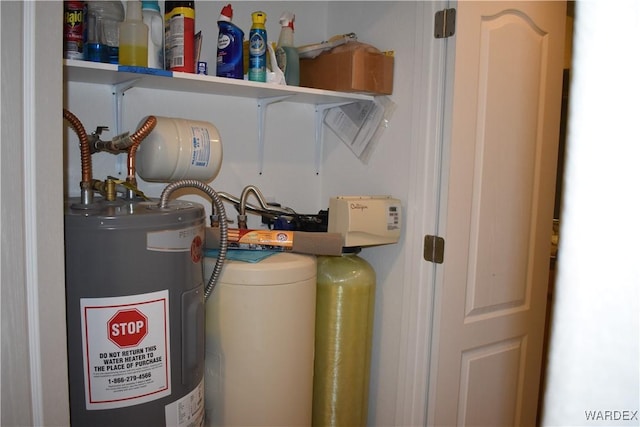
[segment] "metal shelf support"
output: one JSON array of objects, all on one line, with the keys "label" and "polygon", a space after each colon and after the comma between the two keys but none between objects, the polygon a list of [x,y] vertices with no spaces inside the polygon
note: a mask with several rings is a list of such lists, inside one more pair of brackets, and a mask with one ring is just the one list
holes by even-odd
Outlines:
[{"label": "metal shelf support", "polygon": [[[113,113],[115,128],[113,135],[120,135],[122,132],[123,104],[124,95],[126,91],[134,87],[136,83],[139,79],[133,79],[112,85],[113,105]],[[117,174],[121,176],[126,173],[126,156],[118,153],[116,163],[116,168]]]},{"label": "metal shelf support", "polygon": [[262,98],[258,99],[257,103],[258,121],[258,138],[259,160],[259,175],[262,175],[263,171],[264,161],[264,133],[266,114],[266,110],[268,106],[274,103],[282,101],[290,97],[292,95],[285,95],[276,97]]},{"label": "metal shelf support", "polygon": [[352,103],[356,101],[352,101],[350,102],[344,102],[316,105],[315,110],[315,152],[314,167],[316,175],[320,175],[324,144],[324,128],[323,123],[326,112],[329,109]]}]

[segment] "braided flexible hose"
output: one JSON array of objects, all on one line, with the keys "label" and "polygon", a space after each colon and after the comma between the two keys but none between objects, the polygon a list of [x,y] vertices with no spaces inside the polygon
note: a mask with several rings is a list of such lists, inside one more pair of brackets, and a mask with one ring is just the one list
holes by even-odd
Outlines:
[{"label": "braided flexible hose", "polygon": [[166,208],[168,205],[168,200],[172,192],[178,189],[188,187],[194,187],[206,193],[212,200],[215,205],[220,221],[220,247],[217,259],[211,276],[205,288],[204,296],[206,301],[214,290],[221,272],[227,252],[228,244],[228,234],[227,217],[222,200],[212,188],[206,184],[196,180],[188,179],[174,182],[168,185],[163,191],[160,197],[159,208]]}]

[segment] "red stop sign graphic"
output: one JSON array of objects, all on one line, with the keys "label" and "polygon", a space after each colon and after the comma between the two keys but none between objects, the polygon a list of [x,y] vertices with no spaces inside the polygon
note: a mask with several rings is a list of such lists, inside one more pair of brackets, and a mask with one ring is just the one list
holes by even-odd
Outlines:
[{"label": "red stop sign graphic", "polygon": [[148,320],[146,316],[136,309],[119,310],[108,322],[108,339],[121,348],[137,346],[148,333]]}]

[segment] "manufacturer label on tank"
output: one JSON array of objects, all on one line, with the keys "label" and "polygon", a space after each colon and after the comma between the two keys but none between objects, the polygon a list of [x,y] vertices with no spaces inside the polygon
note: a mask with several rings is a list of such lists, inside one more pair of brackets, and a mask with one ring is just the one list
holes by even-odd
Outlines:
[{"label": "manufacturer label on tank", "polygon": [[192,138],[192,154],[191,165],[199,167],[208,167],[211,154],[211,135],[210,137],[207,127],[191,126]]},{"label": "manufacturer label on tank", "polygon": [[80,298],[86,410],[110,409],[131,406],[155,400],[171,394],[170,361],[169,296],[168,290],[157,292],[119,297],[99,298]]},{"label": "manufacturer label on tank", "polygon": [[199,247],[201,252],[202,245],[196,242],[204,242],[204,227],[201,225],[183,229],[155,231],[147,233],[147,250],[163,252],[192,252],[193,257],[194,245]]},{"label": "manufacturer label on tank", "polygon": [[204,377],[197,387],[189,393],[180,399],[165,406],[166,427],[199,427],[203,425],[204,421]]}]

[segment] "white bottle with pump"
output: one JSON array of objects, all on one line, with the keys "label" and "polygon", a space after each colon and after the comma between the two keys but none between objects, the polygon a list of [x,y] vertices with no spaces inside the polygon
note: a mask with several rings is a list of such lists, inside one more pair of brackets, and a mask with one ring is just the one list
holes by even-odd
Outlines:
[{"label": "white bottle with pump", "polygon": [[290,12],[284,12],[280,18],[281,30],[276,48],[276,57],[278,66],[283,72],[285,76],[286,85],[299,86],[299,56],[296,48],[294,45],[294,27],[295,15]]},{"label": "white bottle with pump", "polygon": [[143,22],[148,26],[148,56],[147,65],[149,68],[162,69],[164,68],[164,49],[163,45],[164,35],[164,22],[161,13],[160,7],[157,0],[142,0],[142,16]]},{"label": "white bottle with pump", "polygon": [[142,20],[141,0],[131,0],[127,2],[125,21],[120,24],[119,47],[119,64],[129,66],[147,67],[148,47],[148,27]]}]

